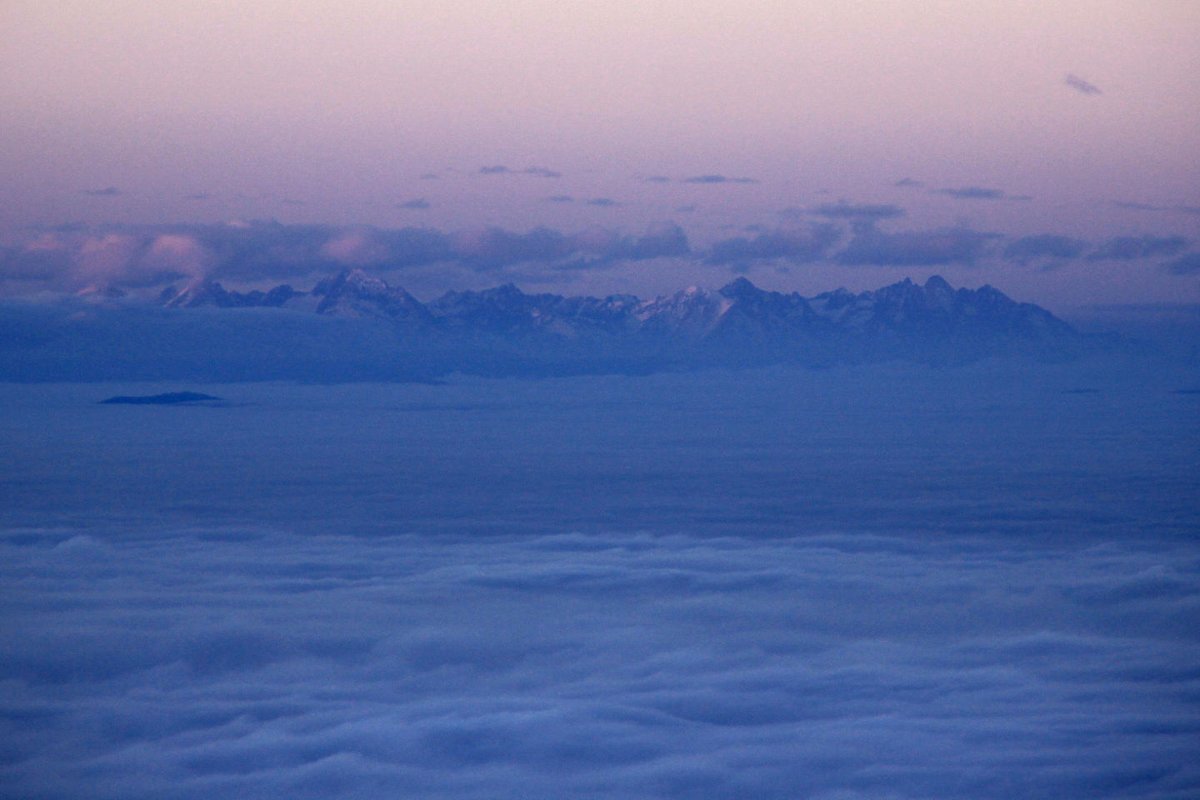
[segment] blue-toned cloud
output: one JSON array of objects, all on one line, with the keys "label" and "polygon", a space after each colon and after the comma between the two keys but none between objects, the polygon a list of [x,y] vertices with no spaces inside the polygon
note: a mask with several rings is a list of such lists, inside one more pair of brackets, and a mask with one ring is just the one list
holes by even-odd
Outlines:
[{"label": "blue-toned cloud", "polygon": [[997,200],[1010,199],[1009,195],[999,189],[975,186],[967,186],[955,188],[944,188],[932,191],[932,193],[951,197],[956,199],[975,200]]},{"label": "blue-toned cloud", "polygon": [[1188,245],[1188,240],[1180,236],[1152,236],[1146,235],[1113,237],[1103,242],[1087,255],[1087,260],[1113,260],[1124,261],[1163,256],[1169,256],[1180,252]]},{"label": "blue-toned cloud", "polygon": [[1114,201],[1112,206],[1123,209],[1139,211],[1166,212],[1181,213],[1195,215],[1200,215],[1200,206],[1182,205],[1160,205],[1131,201]]},{"label": "blue-toned cloud", "polygon": [[707,184],[711,185],[722,184],[749,184],[758,183],[758,180],[750,177],[731,177],[720,174],[704,174],[695,176],[684,178],[682,182],[690,184]]},{"label": "blue-toned cloud", "polygon": [[492,165],[480,167],[479,173],[485,175],[526,175],[534,177],[549,178],[560,178],[562,173],[545,167],[537,166],[531,166],[520,170],[512,169],[504,165]]},{"label": "blue-toned cloud", "polygon": [[93,189],[86,189],[81,191],[82,194],[92,197],[114,197],[122,195],[122,191],[114,186],[103,187],[105,188]]},{"label": "blue-toned cloud", "polygon": [[[1105,363],[918,369],[751,370],[530,381],[454,378],[441,384],[229,384],[210,390],[230,401],[224,408],[95,406],[113,386],[1,386],[8,457],[0,459],[4,523],[0,528],[0,787],[12,798],[486,798],[797,797],[1164,800],[1198,795],[1196,700],[1200,604],[1195,415],[1194,369],[1121,375]],[[955,301],[937,285],[896,295]],[[9,344],[11,317],[0,313],[0,344]],[[247,309],[240,324],[262,324],[265,312]],[[355,327],[361,347],[385,350]],[[159,317],[202,321],[204,311]],[[347,321],[323,319],[325,334]],[[852,312],[853,294],[834,297]],[[87,325],[87,312],[62,324]]]},{"label": "blue-toned cloud", "polygon": [[844,200],[836,203],[818,205],[809,210],[811,214],[831,219],[837,219],[855,221],[862,221],[892,219],[905,216],[906,212],[903,208],[892,204],[854,204]]},{"label": "blue-toned cloud", "polygon": [[1185,276],[1200,274],[1200,252],[1191,252],[1183,255],[1175,259],[1164,264],[1163,268],[1172,275]]},{"label": "blue-toned cloud", "polygon": [[635,261],[663,257],[687,257],[691,251],[686,235],[678,225],[668,223],[651,227],[643,236],[631,236],[602,228],[593,228],[576,234],[567,234],[547,228],[538,228],[526,233],[518,233],[492,227],[478,232],[455,235],[452,239],[453,257],[474,269],[491,270],[524,263],[565,266],[575,269],[591,266],[606,266],[621,260]]},{"label": "blue-toned cloud", "polygon": [[1087,95],[1098,95],[1103,94],[1102,90],[1092,83],[1074,74],[1069,74],[1065,77],[1064,84],[1077,92]]},{"label": "blue-toned cloud", "polygon": [[998,234],[977,231],[963,227],[893,232],[884,232],[871,225],[863,225],[858,228],[845,248],[834,257],[837,262],[844,265],[862,265],[908,267],[955,264],[973,265],[985,255],[990,244],[1001,238]]},{"label": "blue-toned cloud", "polygon": [[1004,258],[1024,264],[1032,262],[1059,262],[1080,257],[1088,247],[1088,242],[1066,236],[1051,234],[1041,234],[1022,237],[1012,240],[1004,247],[1002,254]]},{"label": "blue-toned cloud", "polygon": [[713,244],[705,259],[710,263],[735,266],[746,266],[756,261],[784,260],[795,263],[810,263],[822,259],[841,236],[839,229],[831,224],[819,224],[803,228],[783,229],[758,233],[751,237],[736,237],[719,241]]},{"label": "blue-toned cloud", "polygon": [[408,210],[426,210],[431,208],[431,204],[424,198],[416,198],[397,204],[397,209]]},{"label": "blue-toned cloud", "polygon": [[[1183,797],[1200,785],[1200,773],[1190,766],[1196,728],[1189,704],[1196,650],[1197,561],[1187,545],[1155,550],[1119,543],[1015,549],[975,538],[849,532],[787,537],[608,532],[469,538],[403,532],[351,539],[328,532],[298,534],[244,525],[218,527],[26,531],[0,541],[0,575],[22,600],[6,611],[0,674],[6,685],[1,780],[15,797],[149,798],[417,796],[447,798],[714,796],[769,798],[816,797],[1127,797],[1133,785],[1143,797]],[[389,420],[447,420],[448,461],[420,480],[425,496],[401,489],[421,507],[445,501],[435,492],[476,417],[501,418],[477,403],[470,415],[388,406]],[[869,437],[839,425],[845,409],[821,418],[857,446]],[[572,487],[578,465],[553,478],[544,464],[535,479]],[[941,473],[911,462],[934,492]],[[609,401],[589,424],[602,426],[618,412]],[[673,387],[702,394],[712,386],[674,382]],[[430,438],[428,421],[402,433]],[[853,471],[824,455],[823,470]],[[387,439],[369,450],[395,455]],[[532,420],[535,433],[545,436],[549,423]],[[343,422],[322,436],[346,436]]]}]

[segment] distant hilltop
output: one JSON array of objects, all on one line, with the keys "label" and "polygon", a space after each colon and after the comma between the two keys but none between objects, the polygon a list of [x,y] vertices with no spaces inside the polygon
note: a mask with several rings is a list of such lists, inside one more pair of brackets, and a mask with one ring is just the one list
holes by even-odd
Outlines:
[{"label": "distant hilltop", "polygon": [[30,347],[0,352],[0,366],[13,380],[147,378],[229,380],[424,380],[454,373],[545,376],[596,373],[629,373],[789,363],[815,367],[897,360],[956,365],[993,356],[1064,360],[1115,346],[1114,338],[1083,334],[1038,305],[1016,302],[995,288],[957,289],[938,276],[920,285],[907,279],[876,290],[856,293],[840,289],[811,297],[763,290],[741,277],[715,291],[693,287],[649,300],[629,295],[598,297],[527,294],[510,284],[482,291],[451,291],[428,303],[361,270],[344,270],[304,292],[283,284],[268,291],[234,291],[210,280],[164,291],[157,308],[118,303],[90,304],[86,313],[75,311],[54,322],[36,315],[9,324]]}]

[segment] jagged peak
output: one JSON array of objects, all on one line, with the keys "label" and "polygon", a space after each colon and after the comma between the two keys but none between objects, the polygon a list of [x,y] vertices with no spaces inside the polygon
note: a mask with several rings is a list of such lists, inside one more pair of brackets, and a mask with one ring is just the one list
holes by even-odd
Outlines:
[{"label": "jagged peak", "polygon": [[360,268],[348,268],[322,280],[313,288],[312,293],[316,295],[330,295],[338,292],[347,287],[357,292],[378,293],[397,291],[381,278],[371,275]]},{"label": "jagged peak", "polygon": [[523,291],[512,282],[508,282],[499,286],[480,292],[481,295],[495,297],[523,297],[527,296]]},{"label": "jagged peak", "polygon": [[728,283],[719,290],[719,294],[732,299],[743,297],[754,296],[762,293],[763,291],[744,276],[739,277]]}]

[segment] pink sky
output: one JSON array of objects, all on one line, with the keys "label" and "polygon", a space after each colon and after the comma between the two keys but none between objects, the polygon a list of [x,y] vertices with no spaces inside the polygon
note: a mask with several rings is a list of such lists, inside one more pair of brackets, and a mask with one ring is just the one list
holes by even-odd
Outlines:
[{"label": "pink sky", "polygon": [[[0,221],[11,244],[28,225],[195,222],[272,218],[288,222],[434,227],[451,231],[494,225],[521,231],[540,225],[571,231],[597,226],[635,232],[674,219],[696,244],[727,238],[747,225],[780,226],[779,210],[837,201],[897,204],[908,213],[891,230],[961,226],[1011,236],[1054,234],[1097,241],[1120,235],[1200,237],[1200,174],[1200,3],[1180,2],[575,2],[46,2],[11,0],[0,7],[0,104],[5,110]],[[960,281],[1019,288],[1018,294],[1066,303],[1200,299],[1196,275],[1171,275],[1149,261],[1092,262],[1048,270],[1005,263],[958,269]],[[897,271],[821,263],[751,278],[799,290],[875,284]],[[687,276],[681,267],[649,275],[644,268],[586,277],[584,289],[656,288]],[[938,189],[999,189],[1003,199],[957,198]],[[686,183],[701,174],[754,178],[756,183]],[[506,165],[512,174],[483,175],[480,167]],[[523,173],[529,167],[547,168],[560,178]],[[895,187],[906,176],[923,187]]]}]

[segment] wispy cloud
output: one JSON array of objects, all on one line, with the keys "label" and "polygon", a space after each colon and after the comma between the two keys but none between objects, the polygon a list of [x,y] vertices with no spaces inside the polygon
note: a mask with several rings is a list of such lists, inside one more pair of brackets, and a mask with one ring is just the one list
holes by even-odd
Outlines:
[{"label": "wispy cloud", "polygon": [[122,194],[121,190],[114,186],[107,186],[107,187],[95,189],[87,189],[81,190],[81,194],[92,197],[116,197]]},{"label": "wispy cloud", "polygon": [[1086,241],[1055,234],[1041,234],[1017,238],[1008,243],[1005,247],[1002,254],[1005,259],[1023,264],[1039,261],[1059,262],[1080,257],[1089,246]]},{"label": "wispy cloud", "polygon": [[731,177],[719,174],[704,174],[683,179],[683,183],[694,184],[751,184],[758,183],[758,180],[750,177]]},{"label": "wispy cloud", "polygon": [[809,210],[811,214],[831,219],[858,220],[877,220],[897,218],[905,216],[906,212],[903,208],[892,204],[854,204],[843,200],[836,203],[819,205]]},{"label": "wispy cloud", "polygon": [[1064,81],[1065,85],[1078,92],[1087,95],[1098,95],[1103,94],[1102,90],[1092,83],[1074,74],[1067,74]]},{"label": "wispy cloud", "polygon": [[431,204],[424,198],[416,198],[397,204],[396,208],[404,210],[426,210],[431,208]]},{"label": "wispy cloud", "polygon": [[491,165],[480,167],[479,173],[485,175],[497,175],[516,174],[544,178],[560,178],[562,173],[545,167],[537,166],[531,166],[520,170],[512,169],[504,165]]},{"label": "wispy cloud", "polygon": [[1117,208],[1139,211],[1181,213],[1193,215],[1200,215],[1200,206],[1182,205],[1160,205],[1129,201],[1115,201],[1111,204]]},{"label": "wispy cloud", "polygon": [[998,200],[1007,199],[1008,195],[1002,190],[976,186],[967,186],[954,188],[943,188],[931,191],[935,194],[947,196],[957,199],[976,200]]}]

